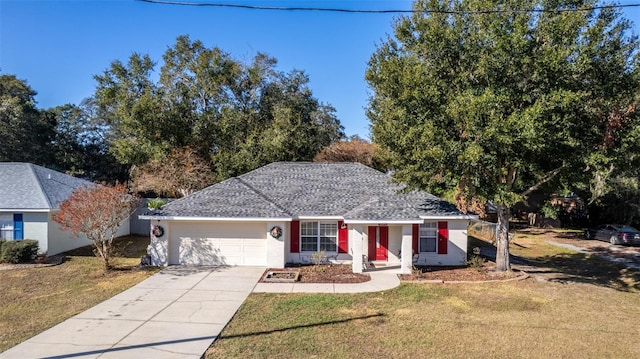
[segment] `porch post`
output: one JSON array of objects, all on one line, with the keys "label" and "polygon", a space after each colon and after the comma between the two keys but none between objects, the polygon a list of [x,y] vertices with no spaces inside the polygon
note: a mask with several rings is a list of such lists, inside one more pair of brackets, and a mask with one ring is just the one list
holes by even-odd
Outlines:
[{"label": "porch post", "polygon": [[402,228],[401,258],[401,274],[411,274],[412,272],[413,251],[412,244],[412,225],[410,224],[408,225],[403,225]]},{"label": "porch post", "polygon": [[363,251],[363,226],[353,226],[349,232],[349,242],[351,247],[352,261],[352,273],[362,273],[363,269],[363,257],[362,259]]}]

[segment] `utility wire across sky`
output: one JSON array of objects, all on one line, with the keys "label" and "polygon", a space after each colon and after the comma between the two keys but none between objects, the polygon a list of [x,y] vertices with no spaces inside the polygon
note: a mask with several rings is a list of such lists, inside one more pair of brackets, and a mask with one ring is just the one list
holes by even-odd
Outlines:
[{"label": "utility wire across sky", "polygon": [[549,13],[568,12],[587,11],[622,8],[640,7],[640,3],[628,4],[611,4],[588,7],[570,8],[572,7],[551,9],[538,8],[522,9],[498,9],[476,10],[459,10],[417,9],[357,9],[335,8],[313,7],[282,7],[255,5],[249,5],[225,3],[199,2],[172,1],[164,0],[135,0],[141,2],[164,5],[203,7],[219,7],[258,10],[285,11],[311,11],[332,12],[355,13],[417,13],[440,14],[484,14],[507,13]]}]

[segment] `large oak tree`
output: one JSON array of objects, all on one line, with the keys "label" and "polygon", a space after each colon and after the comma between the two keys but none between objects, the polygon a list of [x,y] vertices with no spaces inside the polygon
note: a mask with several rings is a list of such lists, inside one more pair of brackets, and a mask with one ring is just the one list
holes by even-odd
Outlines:
[{"label": "large oak tree", "polygon": [[213,171],[219,180],[246,172],[273,161],[311,160],[323,147],[344,136],[342,128],[333,108],[318,101],[308,87],[309,79],[304,72],[296,70],[285,72],[277,71],[275,59],[259,52],[250,63],[239,62],[218,47],[208,48],[199,41],[192,41],[186,36],[179,36],[174,45],[165,52],[158,76],[153,76],[157,66],[148,55],[133,54],[126,64],[115,60],[104,73],[95,77],[97,84],[95,99],[111,130],[112,153],[124,164],[139,165],[169,156],[173,150],[188,147],[210,162]]},{"label": "large oak tree", "polygon": [[[448,0],[419,0],[414,4],[415,14],[397,19],[393,34],[380,44],[370,60],[366,78],[373,91],[368,112],[371,121],[374,142],[390,153],[396,178],[413,186],[441,194],[455,189],[460,197],[495,201],[498,212],[498,270],[510,270],[508,229],[509,207],[543,185],[588,186],[589,177],[637,159],[638,112],[637,108],[640,85],[638,70],[638,39],[630,34],[631,24],[614,7],[597,10],[559,11],[593,7],[597,2],[588,0]],[[534,8],[538,11],[508,11]]]}]

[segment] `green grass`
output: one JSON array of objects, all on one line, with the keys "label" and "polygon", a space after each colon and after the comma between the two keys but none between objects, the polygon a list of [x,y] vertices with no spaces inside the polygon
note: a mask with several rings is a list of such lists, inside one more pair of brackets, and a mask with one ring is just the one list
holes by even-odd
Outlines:
[{"label": "green grass", "polygon": [[301,358],[305,357],[328,358],[372,357],[413,358],[419,357],[440,358],[553,358],[640,357],[640,347],[635,339],[639,335],[640,303],[638,272],[547,244],[542,236],[517,236],[513,250],[516,256],[533,264],[548,267],[565,277],[563,281],[540,281],[533,278],[522,281],[485,284],[446,285],[426,284],[404,284],[393,290],[378,293],[346,294],[252,294],[206,354],[206,358]]},{"label": "green grass", "polygon": [[105,274],[100,260],[92,255],[91,249],[87,247],[70,252],[65,262],[58,266],[0,271],[0,352],[5,350],[93,306],[134,285],[153,274],[157,270],[138,270],[134,268],[139,262],[149,240],[147,237],[123,237],[117,240],[117,247],[120,253],[124,253],[125,257],[118,257],[114,262],[116,269]]}]

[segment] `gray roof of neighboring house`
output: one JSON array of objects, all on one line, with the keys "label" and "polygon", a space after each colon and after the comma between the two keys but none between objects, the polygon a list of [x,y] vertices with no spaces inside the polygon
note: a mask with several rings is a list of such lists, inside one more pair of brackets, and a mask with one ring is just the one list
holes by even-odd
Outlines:
[{"label": "gray roof of neighboring house", "polygon": [[61,203],[69,197],[74,190],[81,187],[94,185],[93,183],[50,169],[28,163],[0,162],[0,209],[37,210],[58,209]]},{"label": "gray roof of neighboring house", "polygon": [[242,175],[213,185],[191,195],[172,202],[164,206],[156,215],[164,217],[254,218],[338,217],[355,220],[419,220],[421,216],[458,216],[463,215],[453,205],[437,197],[422,191],[403,192],[404,187],[391,182],[391,177],[359,163],[276,162]]}]

